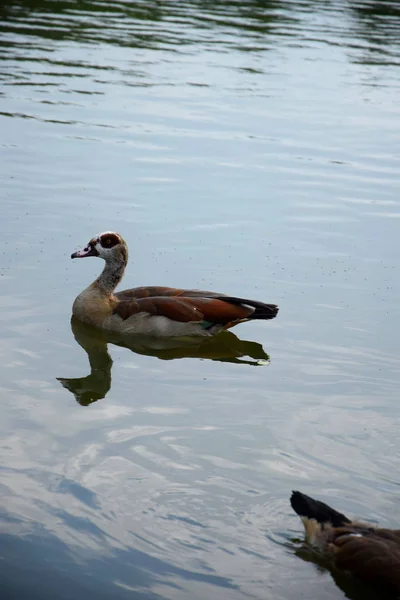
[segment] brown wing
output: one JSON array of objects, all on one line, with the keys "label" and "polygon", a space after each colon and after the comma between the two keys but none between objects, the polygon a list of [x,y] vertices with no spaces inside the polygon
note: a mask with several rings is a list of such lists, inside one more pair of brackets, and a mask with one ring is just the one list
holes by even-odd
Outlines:
[{"label": "brown wing", "polygon": [[122,295],[120,296],[121,300],[114,309],[113,313],[118,315],[124,320],[135,314],[143,312],[152,315],[164,316],[172,320],[182,322],[198,322],[207,321],[211,323],[224,325],[238,320],[245,319],[253,313],[253,308],[246,306],[236,305],[220,299],[199,297],[201,298],[181,297],[175,294],[171,294],[176,297],[146,297],[132,298],[128,299]]},{"label": "brown wing", "polygon": [[122,300],[130,298],[137,298],[137,299],[153,297],[194,297],[207,298],[220,297],[225,295],[219,293],[200,290],[189,290],[160,286],[144,286],[121,291],[115,294],[117,298]]},{"label": "brown wing", "polygon": [[382,529],[367,529],[359,535],[356,526],[350,536],[348,528],[344,527],[335,529],[334,537],[329,549],[334,552],[336,566],[340,569],[347,570],[357,577],[369,582],[400,589],[400,532]]}]

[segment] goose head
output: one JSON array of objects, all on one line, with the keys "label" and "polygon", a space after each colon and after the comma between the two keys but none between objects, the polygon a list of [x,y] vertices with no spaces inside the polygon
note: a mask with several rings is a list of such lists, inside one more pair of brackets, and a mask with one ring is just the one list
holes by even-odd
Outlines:
[{"label": "goose head", "polygon": [[103,259],[109,263],[120,262],[127,263],[128,257],[128,251],[126,243],[120,234],[113,232],[103,232],[93,237],[84,248],[75,252],[71,255],[71,259],[78,258],[82,258],[95,256]]}]

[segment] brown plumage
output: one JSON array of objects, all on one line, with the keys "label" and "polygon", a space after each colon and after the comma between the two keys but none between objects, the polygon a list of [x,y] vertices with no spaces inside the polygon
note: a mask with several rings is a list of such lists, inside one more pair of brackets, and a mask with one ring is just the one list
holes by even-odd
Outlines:
[{"label": "brown plumage", "polygon": [[[153,315],[160,315],[179,322],[198,322],[207,321],[220,324],[225,326],[231,323],[253,318],[273,318],[276,314],[276,308],[253,301],[236,298],[231,298],[209,292],[150,286],[146,288],[139,288],[128,290],[115,294],[119,302],[114,309],[114,314],[118,314],[124,320],[137,313],[143,311]],[[265,316],[259,316],[263,309]],[[258,310],[257,316],[252,316]],[[250,303],[245,306],[245,302]]]},{"label": "brown plumage", "polygon": [[307,540],[310,544],[332,560],[333,566],[340,570],[345,571],[366,582],[400,592],[400,530],[394,530],[375,527],[362,522],[352,521],[342,514],[322,502],[315,500],[300,492],[294,490],[290,500],[292,508],[301,518],[305,527]]},{"label": "brown plumage", "polygon": [[188,290],[157,286],[142,287],[130,289],[115,293],[114,289],[122,278],[128,259],[128,251],[125,241],[118,233],[106,232],[91,239],[85,248],[73,254],[72,258],[91,256],[99,256],[107,262],[101,275],[75,299],[73,310],[74,316],[82,321],[107,330],[123,333],[165,336],[199,335],[206,336],[213,335],[224,329],[228,329],[243,321],[258,319],[263,320],[272,319],[278,314],[278,306],[212,292],[197,290]]}]

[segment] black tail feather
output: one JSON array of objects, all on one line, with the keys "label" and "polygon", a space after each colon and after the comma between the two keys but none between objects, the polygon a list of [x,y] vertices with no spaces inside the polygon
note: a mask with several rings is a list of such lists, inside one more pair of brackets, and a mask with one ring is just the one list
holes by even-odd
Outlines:
[{"label": "black tail feather", "polygon": [[235,297],[225,296],[221,296],[220,299],[231,303],[235,305],[246,305],[255,308],[255,311],[247,319],[262,319],[266,320],[275,318],[278,313],[279,309],[278,305],[272,304],[267,304],[257,301],[251,300]]},{"label": "black tail feather", "polygon": [[298,491],[293,491],[290,500],[291,505],[294,511],[301,517],[306,517],[315,520],[320,523],[330,523],[335,527],[339,527],[351,522],[346,516],[340,513],[321,501],[315,500],[308,496]]}]

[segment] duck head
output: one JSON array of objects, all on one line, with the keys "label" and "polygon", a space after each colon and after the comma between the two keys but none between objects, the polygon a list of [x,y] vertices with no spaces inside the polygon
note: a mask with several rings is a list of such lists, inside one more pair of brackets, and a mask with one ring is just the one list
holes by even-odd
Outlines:
[{"label": "duck head", "polygon": [[115,232],[103,232],[93,237],[84,248],[75,252],[71,255],[71,259],[78,258],[92,257],[93,256],[102,258],[107,262],[122,261],[126,263],[127,262],[128,254],[127,246],[121,235]]}]

